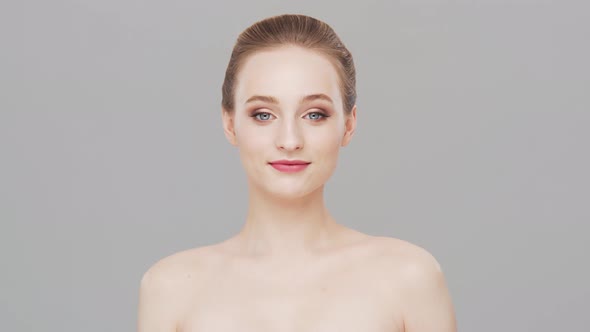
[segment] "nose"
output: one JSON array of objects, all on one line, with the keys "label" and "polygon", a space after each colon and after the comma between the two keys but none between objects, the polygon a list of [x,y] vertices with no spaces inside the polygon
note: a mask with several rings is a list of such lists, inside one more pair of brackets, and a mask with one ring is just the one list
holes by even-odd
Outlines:
[{"label": "nose", "polygon": [[289,151],[298,150],[303,147],[303,138],[302,136],[296,120],[294,121],[290,121],[283,119],[279,127],[277,128],[278,132],[276,136],[276,146],[280,149]]}]

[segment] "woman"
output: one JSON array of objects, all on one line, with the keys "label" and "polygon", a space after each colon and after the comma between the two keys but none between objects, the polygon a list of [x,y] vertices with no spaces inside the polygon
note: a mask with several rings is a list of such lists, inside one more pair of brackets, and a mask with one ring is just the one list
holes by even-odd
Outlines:
[{"label": "woman", "polygon": [[239,36],[230,59],[222,89],[222,124],[227,140],[238,149],[249,184],[249,206],[245,224],[237,235],[220,243],[179,252],[158,261],[142,277],[140,289],[138,332],[187,331],[222,332],[277,331],[450,332],[456,330],[453,308],[441,269],[433,256],[420,247],[395,238],[371,236],[338,224],[326,209],[323,196],[324,185],[335,170],[339,149],[350,142],[356,126],[355,71],[352,56],[328,25],[311,17],[300,15],[280,15],[257,22]]}]

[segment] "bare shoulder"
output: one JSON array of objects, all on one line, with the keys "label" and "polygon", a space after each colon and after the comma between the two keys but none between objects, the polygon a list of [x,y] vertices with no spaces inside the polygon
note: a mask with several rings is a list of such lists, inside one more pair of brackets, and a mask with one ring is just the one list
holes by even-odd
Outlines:
[{"label": "bare shoulder", "polygon": [[418,292],[424,293],[429,291],[432,296],[435,293],[446,292],[445,278],[441,266],[432,253],[420,246],[407,241],[395,238],[381,236],[373,238],[374,246],[379,250],[375,250],[377,259],[373,260],[378,266],[378,270],[384,279],[383,282],[385,286],[397,296],[405,296],[415,298]]},{"label": "bare shoulder", "polygon": [[140,308],[148,303],[151,306],[153,302],[165,303],[168,299],[175,299],[174,303],[178,304],[179,295],[186,291],[187,281],[194,277],[197,273],[195,267],[199,265],[198,260],[199,254],[193,249],[179,252],[169,255],[158,260],[154,263],[144,272],[140,282]]},{"label": "bare shoulder", "polygon": [[212,251],[210,246],[204,246],[193,248],[177,252],[161,258],[154,263],[144,272],[141,283],[153,286],[169,288],[170,291],[174,287],[181,286],[184,282],[194,278],[198,278],[204,270],[204,268],[211,259]]},{"label": "bare shoulder", "polygon": [[377,247],[379,255],[382,260],[386,260],[390,262],[389,266],[395,269],[395,273],[412,278],[417,274],[438,274],[442,272],[441,266],[436,258],[428,251],[422,247],[407,241],[391,237],[377,236],[372,239],[373,245]]},{"label": "bare shoulder", "polygon": [[205,284],[203,280],[209,277],[207,266],[216,259],[211,257],[211,251],[209,245],[192,249],[185,250],[163,257],[151,265],[144,273],[140,281],[137,325],[138,331],[145,332],[177,331],[179,325],[195,297]]},{"label": "bare shoulder", "polygon": [[456,332],[456,324],[454,310],[450,294],[448,290],[441,266],[435,257],[427,250],[415,244],[400,239],[381,237],[374,240],[380,247],[380,262],[388,267],[384,277],[388,280],[389,287],[395,289],[395,294],[400,300],[400,307],[403,314],[405,331],[433,331]]}]

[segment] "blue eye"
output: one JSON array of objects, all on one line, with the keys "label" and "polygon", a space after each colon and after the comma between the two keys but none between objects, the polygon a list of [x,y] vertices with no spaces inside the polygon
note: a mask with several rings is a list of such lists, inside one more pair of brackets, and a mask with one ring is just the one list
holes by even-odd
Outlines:
[{"label": "blue eye", "polygon": [[[272,114],[267,112],[257,112],[255,113],[250,116],[254,118],[258,121],[262,122],[266,122],[271,119]],[[306,114],[311,116],[309,118],[315,122],[318,122],[330,116],[322,112],[309,112],[311,113]]]},{"label": "blue eye", "polygon": [[315,115],[313,114],[317,115],[311,118],[313,120],[321,120],[328,117],[327,115],[321,112],[311,112],[307,114],[310,115]]},{"label": "blue eye", "polygon": [[[265,121],[269,119],[270,119],[271,114],[266,112],[259,112],[251,115],[251,117],[255,118],[257,120],[261,121]],[[261,115],[264,117],[259,117],[257,116]]]}]

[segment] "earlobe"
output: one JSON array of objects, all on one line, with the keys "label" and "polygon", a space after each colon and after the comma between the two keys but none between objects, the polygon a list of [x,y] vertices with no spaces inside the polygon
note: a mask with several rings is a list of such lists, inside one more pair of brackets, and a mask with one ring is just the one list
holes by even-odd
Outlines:
[{"label": "earlobe", "polygon": [[222,122],[224,133],[229,143],[235,146],[237,145],[236,141],[236,137],[234,128],[234,124],[233,113],[231,113],[222,108]]},{"label": "earlobe", "polygon": [[347,116],[345,124],[345,131],[344,136],[342,142],[342,146],[344,146],[348,145],[354,133],[356,126],[356,112],[357,108],[355,104],[349,115]]}]

